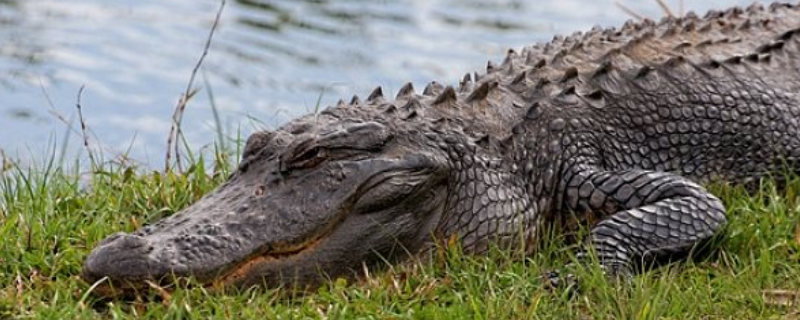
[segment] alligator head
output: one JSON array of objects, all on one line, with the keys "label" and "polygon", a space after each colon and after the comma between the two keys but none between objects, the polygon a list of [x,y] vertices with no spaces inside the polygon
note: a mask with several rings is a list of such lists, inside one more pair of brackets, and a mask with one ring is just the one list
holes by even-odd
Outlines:
[{"label": "alligator head", "polygon": [[351,277],[367,267],[403,259],[429,242],[442,213],[449,187],[446,153],[417,138],[420,132],[387,127],[393,124],[340,118],[324,113],[298,119],[274,132],[258,132],[248,138],[239,167],[226,182],[194,204],[173,215],[130,234],[118,233],[102,241],[90,254],[84,263],[83,276],[89,283],[107,278],[115,288],[134,289],[143,286],[146,281],[169,282],[176,278],[191,277],[205,285],[247,287],[255,285],[305,287],[332,277]]}]

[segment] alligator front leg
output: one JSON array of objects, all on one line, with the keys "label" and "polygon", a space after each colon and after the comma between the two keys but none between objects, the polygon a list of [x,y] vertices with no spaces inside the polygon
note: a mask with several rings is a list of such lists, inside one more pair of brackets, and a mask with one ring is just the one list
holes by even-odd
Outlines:
[{"label": "alligator front leg", "polygon": [[[601,219],[591,230],[587,243],[596,254],[601,266],[609,276],[627,276],[632,274],[635,264],[646,264],[665,256],[688,253],[693,247],[714,235],[726,222],[725,209],[721,201],[698,184],[678,175],[669,173],[639,170],[605,171],[584,168],[566,176],[562,184],[563,203],[574,215],[589,214],[599,214]],[[579,253],[579,257],[585,257],[586,251]]]}]

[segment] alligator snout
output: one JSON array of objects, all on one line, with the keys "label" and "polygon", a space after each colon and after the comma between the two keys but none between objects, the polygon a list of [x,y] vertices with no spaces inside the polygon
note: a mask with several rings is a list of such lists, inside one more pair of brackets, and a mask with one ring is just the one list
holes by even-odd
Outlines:
[{"label": "alligator snout", "polygon": [[85,280],[91,283],[95,282],[106,277],[113,279],[150,279],[155,274],[159,274],[158,266],[149,254],[153,249],[148,240],[140,236],[122,233],[118,233],[102,241],[94,251],[85,259],[82,276]]}]

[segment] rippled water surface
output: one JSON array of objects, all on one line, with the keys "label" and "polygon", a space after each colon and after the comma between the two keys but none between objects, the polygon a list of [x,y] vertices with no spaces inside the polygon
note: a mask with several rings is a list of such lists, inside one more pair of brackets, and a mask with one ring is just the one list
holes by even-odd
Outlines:
[{"label": "rippled water surface", "polygon": [[[393,1],[347,0],[228,0],[212,46],[195,84],[200,90],[187,109],[183,126],[187,141],[194,149],[212,143],[218,137],[211,106],[216,105],[226,138],[232,138],[262,127],[274,127],[298,115],[313,111],[319,100],[323,106],[354,94],[367,95],[377,84],[392,92],[409,80],[419,87],[432,80],[453,84],[464,72],[482,69],[488,59],[499,60],[507,49],[550,39],[555,34],[588,29],[595,25],[618,25],[629,18],[609,0],[512,1],[508,0],[419,0]],[[136,160],[157,165],[163,155],[173,109],[203,48],[220,1],[214,0],[179,1],[175,0],[0,0],[0,150],[15,157],[43,159],[52,145],[60,149],[67,140],[69,150],[78,151],[82,140],[64,124],[75,120],[78,90],[84,86],[81,103],[93,143],[112,153],[129,150]],[[716,0],[687,4],[687,8],[698,12],[740,4],[750,4],[749,0]],[[629,0],[622,2],[647,17],[659,17],[662,13],[655,1]]]}]

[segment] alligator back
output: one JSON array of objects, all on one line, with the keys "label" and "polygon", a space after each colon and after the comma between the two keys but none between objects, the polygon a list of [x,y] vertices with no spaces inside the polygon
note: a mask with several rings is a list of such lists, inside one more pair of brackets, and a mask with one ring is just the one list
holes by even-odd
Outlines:
[{"label": "alligator back", "polygon": [[[723,12],[711,11],[702,19],[691,14],[683,18],[666,18],[659,22],[628,23],[621,29],[598,29],[526,48],[520,54],[510,53],[501,67],[490,67],[489,77],[498,80],[530,105],[525,119],[517,125],[519,134],[509,133],[515,139],[536,141],[539,146],[536,152],[543,153],[554,144],[559,144],[569,165],[589,163],[609,170],[636,169],[675,172],[696,180],[752,181],[782,168],[798,168],[797,162],[800,157],[800,97],[796,94],[800,85],[800,35],[800,8],[791,5],[774,4],[766,8],[756,5],[745,9],[733,8]],[[547,127],[559,127],[559,132],[545,132]]]}]

